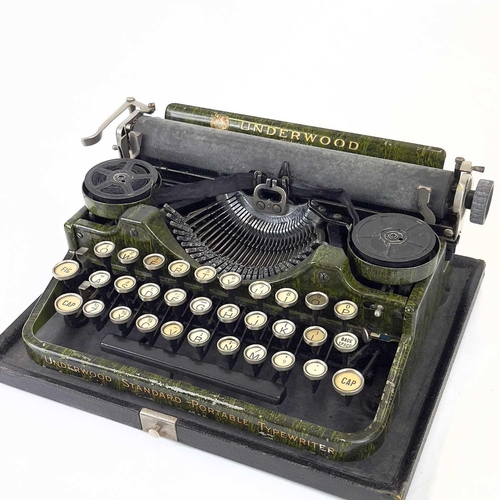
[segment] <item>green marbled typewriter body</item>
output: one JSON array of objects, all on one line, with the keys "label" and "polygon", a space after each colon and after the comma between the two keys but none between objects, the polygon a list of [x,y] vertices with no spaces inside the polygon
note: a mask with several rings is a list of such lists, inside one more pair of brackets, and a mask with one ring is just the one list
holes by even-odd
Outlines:
[{"label": "green marbled typewriter body", "polygon": [[[85,206],[65,224],[69,253],[53,267],[53,278],[39,300],[22,332],[29,355],[41,365],[335,460],[356,461],[372,455],[380,447],[437,308],[445,301],[450,268],[465,208],[484,223],[493,184],[471,190],[471,163],[459,159],[454,172],[210,129],[210,124],[194,125],[143,116],[153,110],[139,103],[119,146],[122,157],[96,166],[85,177],[83,189]],[[357,173],[350,167],[366,160],[366,181],[376,191],[380,169],[395,169],[380,185],[405,179],[406,171],[414,186],[407,197],[402,185],[399,191],[401,209],[392,191],[378,207],[372,193],[360,185],[347,189],[310,170],[310,184],[300,178],[302,152],[321,162],[327,157],[348,187]],[[258,152],[276,147],[279,174],[267,174]],[[179,134],[178,153],[168,144],[160,152],[156,133]],[[180,140],[190,132],[204,154],[189,156]],[[251,159],[236,159],[231,149],[234,142],[252,152]],[[217,147],[221,168],[211,167]]]}]

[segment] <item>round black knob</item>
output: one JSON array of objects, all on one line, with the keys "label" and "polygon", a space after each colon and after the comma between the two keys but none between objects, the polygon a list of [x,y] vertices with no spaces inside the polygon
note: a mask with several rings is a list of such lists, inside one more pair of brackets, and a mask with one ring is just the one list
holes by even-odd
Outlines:
[{"label": "round black knob", "polygon": [[491,203],[494,187],[494,182],[490,180],[481,179],[478,183],[473,196],[471,205],[470,220],[473,223],[481,225],[485,223]]}]

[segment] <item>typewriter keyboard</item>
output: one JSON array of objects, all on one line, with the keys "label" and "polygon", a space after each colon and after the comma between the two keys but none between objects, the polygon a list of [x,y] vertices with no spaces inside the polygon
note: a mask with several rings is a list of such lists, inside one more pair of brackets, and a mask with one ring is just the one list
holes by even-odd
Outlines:
[{"label": "typewriter keyboard", "polygon": [[[275,405],[281,405],[293,391],[288,382],[292,373],[302,393],[314,398],[321,385],[323,396],[340,397],[348,407],[353,397],[361,393],[379,377],[384,383],[390,364],[381,362],[396,351],[383,342],[371,341],[368,331],[350,323],[358,314],[358,305],[348,300],[332,300],[325,292],[313,291],[302,297],[292,288],[280,287],[263,280],[244,283],[237,272],[231,271],[220,274],[213,267],[203,266],[193,270],[186,260],[168,262],[160,253],[143,256],[142,266],[147,272],[136,273],[136,264],[141,257],[135,248],[116,250],[112,242],[100,242],[93,250],[100,262],[99,266],[75,260],[66,260],[54,265],[53,276],[62,283],[63,292],[55,299],[54,306],[72,332],[86,326],[99,333],[100,349],[106,353],[154,368],[171,378],[184,379],[253,401]],[[321,321],[322,310],[331,307],[338,321],[333,327]],[[372,395],[362,406],[373,417],[378,399]],[[119,273],[110,265],[113,254],[124,267]],[[307,306],[306,313],[294,310],[300,301]]]}]

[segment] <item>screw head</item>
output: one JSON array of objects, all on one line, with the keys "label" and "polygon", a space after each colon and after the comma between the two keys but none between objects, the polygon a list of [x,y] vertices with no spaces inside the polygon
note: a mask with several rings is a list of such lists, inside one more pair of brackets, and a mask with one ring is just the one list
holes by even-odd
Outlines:
[{"label": "screw head", "polygon": [[453,237],[454,233],[452,229],[448,228],[444,230],[444,235],[447,237]]},{"label": "screw head", "polygon": [[265,205],[264,202],[260,201],[259,200],[256,204],[258,209],[262,210],[265,209]]},{"label": "screw head", "polygon": [[281,213],[281,211],[282,211],[280,206],[276,204],[273,207],[273,211],[276,213]]}]

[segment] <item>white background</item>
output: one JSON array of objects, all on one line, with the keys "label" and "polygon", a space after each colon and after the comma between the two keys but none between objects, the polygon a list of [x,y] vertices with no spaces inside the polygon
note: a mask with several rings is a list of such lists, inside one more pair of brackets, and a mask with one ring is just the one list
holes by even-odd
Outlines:
[{"label": "white background", "polygon": [[[196,1],[130,2],[3,2],[0,20],[1,157],[0,166],[0,332],[46,287],[52,266],[67,250],[62,224],[82,205],[81,185],[85,172],[96,163],[112,157],[112,130],[93,148],[83,149],[79,139],[93,131],[129,94],[144,102],[156,101],[159,116],[169,102],[180,102],[438,146],[448,150],[447,169],[459,155],[487,167],[484,177],[499,181],[498,164],[500,104],[500,5],[498,1],[455,1],[259,2]],[[108,499],[198,497],[208,499],[329,498],[325,494],[176,443],[150,439],[146,434],[0,384],[0,497],[8,499],[68,497],[74,500],[94,497]],[[410,491],[408,499],[499,499],[498,453],[500,337],[498,333],[499,237],[500,202],[496,197],[486,226],[465,225],[458,253],[487,260],[487,274]]]}]

